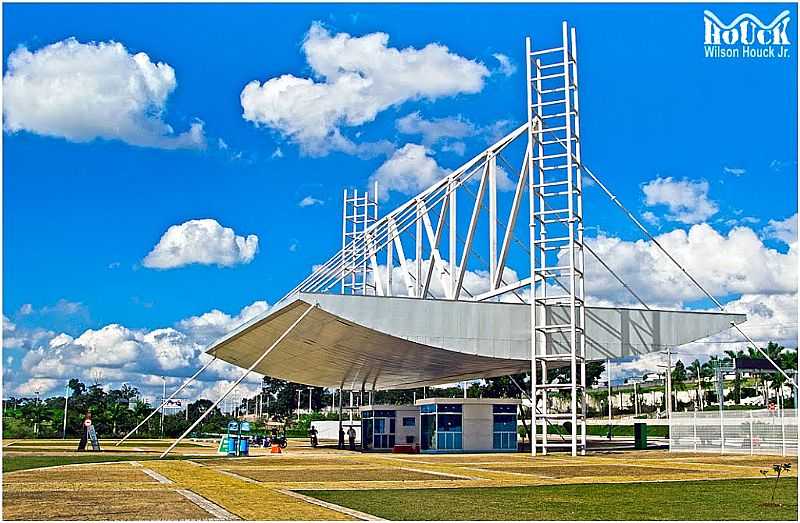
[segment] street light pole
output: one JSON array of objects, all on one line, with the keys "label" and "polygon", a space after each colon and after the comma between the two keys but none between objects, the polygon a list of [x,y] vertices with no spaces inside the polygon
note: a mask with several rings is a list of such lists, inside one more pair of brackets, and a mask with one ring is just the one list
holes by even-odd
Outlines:
[{"label": "street light pole", "polygon": [[672,404],[673,399],[672,390],[671,363],[671,348],[667,346],[667,359],[666,382],[666,390],[667,398],[666,405],[667,417],[671,424]]},{"label": "street light pole", "polygon": [[65,402],[63,422],[63,430],[62,439],[66,439],[67,417],[68,404],[69,392],[69,387],[68,384],[65,388]]},{"label": "street light pole", "polygon": [[608,357],[606,367],[607,374],[608,396],[608,415],[609,427],[608,438],[611,439],[613,430],[612,423],[612,393],[611,370],[611,361]]},{"label": "street light pole", "polygon": [[161,413],[160,431],[162,439],[164,436],[164,423],[165,407],[164,403],[166,396],[166,377],[162,375],[163,385],[162,393],[162,397],[161,404],[162,402]]}]

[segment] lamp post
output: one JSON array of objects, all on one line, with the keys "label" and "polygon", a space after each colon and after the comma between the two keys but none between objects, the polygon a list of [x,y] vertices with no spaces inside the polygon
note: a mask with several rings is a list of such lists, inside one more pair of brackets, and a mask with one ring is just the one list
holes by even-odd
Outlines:
[{"label": "lamp post", "polygon": [[[164,436],[164,427],[165,407],[166,406],[162,405],[161,409],[160,432],[162,439]],[[161,404],[163,404],[166,399],[166,377],[162,376],[163,383]]]},{"label": "lamp post", "polygon": [[69,394],[69,387],[67,384],[65,387],[65,402],[63,422],[63,430],[62,439],[66,439],[67,417],[68,404]]}]

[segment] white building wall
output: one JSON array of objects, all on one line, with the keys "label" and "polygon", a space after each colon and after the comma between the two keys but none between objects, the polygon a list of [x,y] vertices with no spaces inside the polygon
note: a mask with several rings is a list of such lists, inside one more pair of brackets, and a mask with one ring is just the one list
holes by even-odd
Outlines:
[{"label": "white building wall", "polygon": [[463,429],[462,441],[463,451],[484,451],[493,449],[493,410],[491,404],[464,404],[463,408],[462,431]]}]

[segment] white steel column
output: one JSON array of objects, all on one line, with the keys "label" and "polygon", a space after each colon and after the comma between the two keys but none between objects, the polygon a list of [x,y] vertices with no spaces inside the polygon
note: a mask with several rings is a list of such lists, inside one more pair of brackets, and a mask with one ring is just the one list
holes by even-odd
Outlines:
[{"label": "white steel column", "polygon": [[[568,447],[573,455],[584,454],[586,445],[586,354],[585,341],[583,212],[578,107],[577,58],[576,32],[563,22],[561,47],[532,51],[527,40],[526,67],[528,74],[529,146],[528,166],[532,211],[530,219],[531,228],[532,356],[533,387],[536,391],[535,401],[541,399],[543,428],[541,450],[545,455],[549,447]],[[552,420],[569,420],[571,427],[570,442],[548,442],[546,422]],[[548,406],[548,394],[559,390],[570,391],[569,412],[551,412]],[[569,368],[569,381],[565,383],[548,383],[547,375],[549,368]],[[568,318],[557,318],[547,307],[559,304],[568,311]],[[554,353],[551,346],[554,338],[569,346],[569,353]]]}]

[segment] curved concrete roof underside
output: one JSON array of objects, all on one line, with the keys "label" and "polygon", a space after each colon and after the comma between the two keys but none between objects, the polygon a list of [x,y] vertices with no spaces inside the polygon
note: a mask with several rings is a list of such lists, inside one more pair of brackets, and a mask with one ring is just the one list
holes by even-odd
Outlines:
[{"label": "curved concrete roof underside", "polygon": [[[208,350],[223,360],[247,368],[312,304],[317,305],[277,347],[254,370],[262,374],[314,386],[377,389],[409,388],[524,372],[530,369],[530,306],[525,304],[414,299],[410,298],[300,293],[286,300],[267,313],[244,324],[213,344]],[[663,350],[713,335],[730,327],[730,322],[742,323],[747,317],[738,314],[586,307],[587,358],[592,359],[617,358]],[[567,307],[554,306],[547,309],[551,323],[568,323]],[[551,337],[549,341],[556,352],[569,352],[564,338]]]}]

